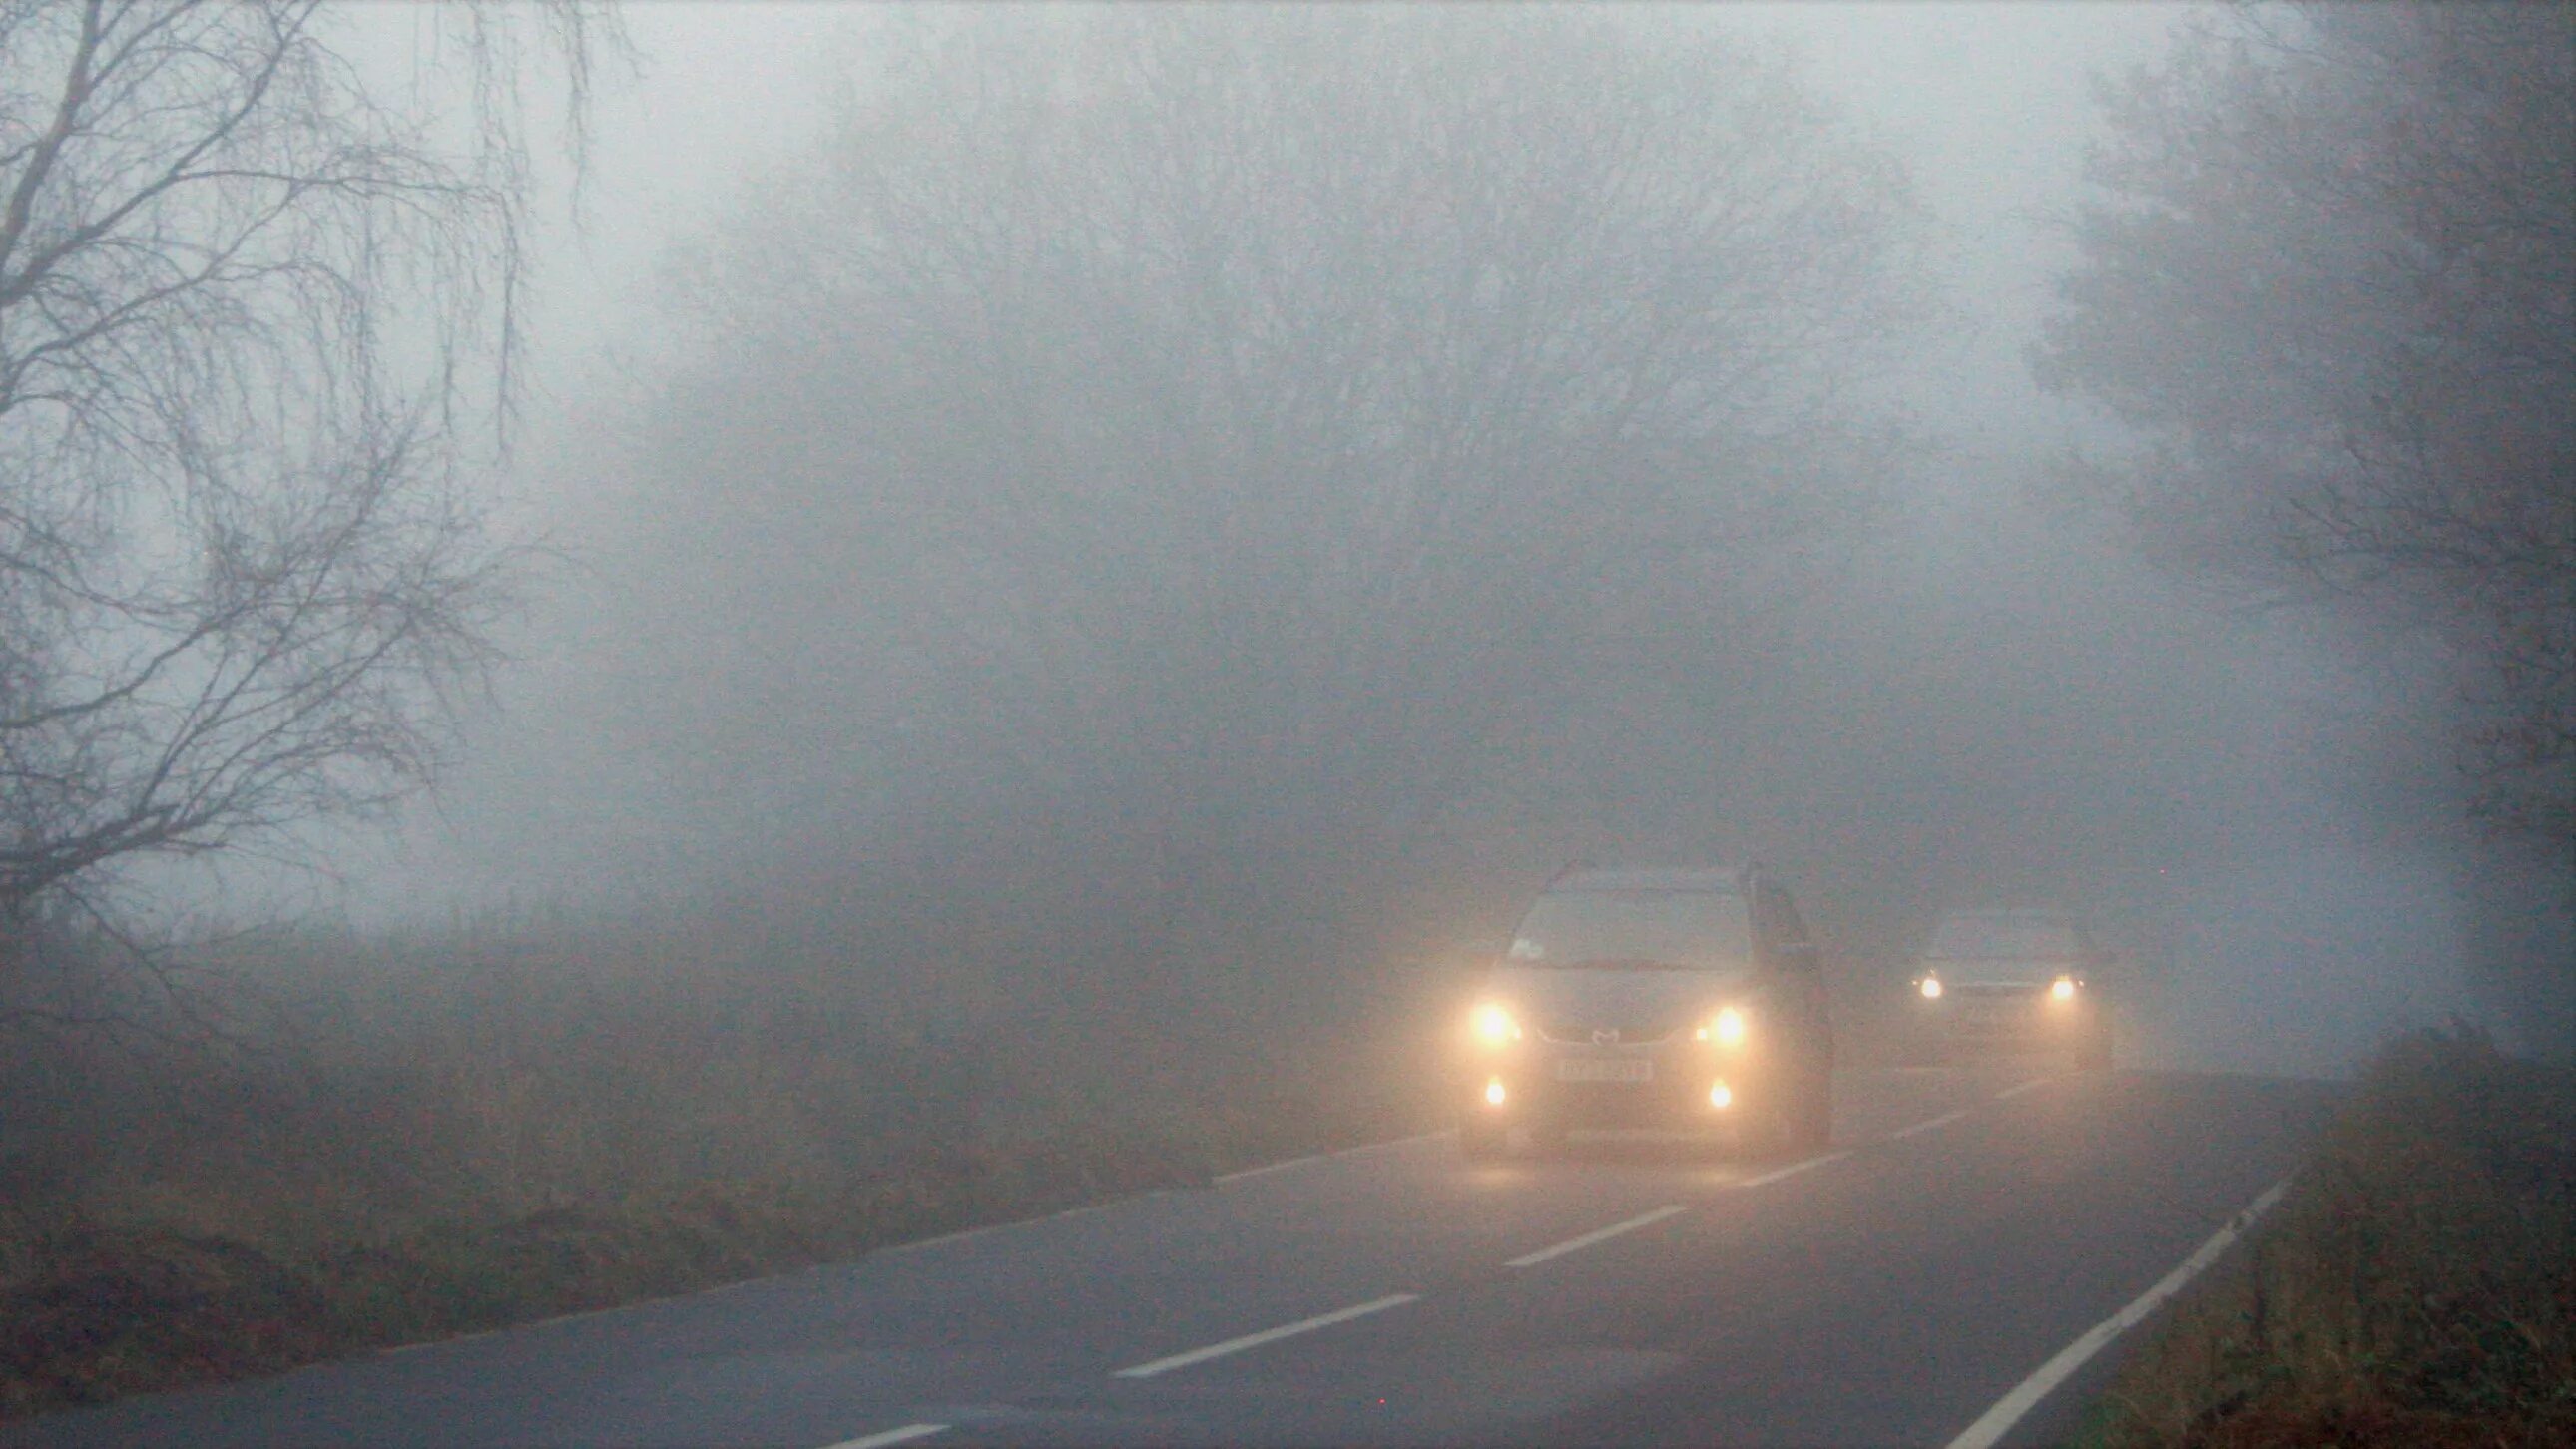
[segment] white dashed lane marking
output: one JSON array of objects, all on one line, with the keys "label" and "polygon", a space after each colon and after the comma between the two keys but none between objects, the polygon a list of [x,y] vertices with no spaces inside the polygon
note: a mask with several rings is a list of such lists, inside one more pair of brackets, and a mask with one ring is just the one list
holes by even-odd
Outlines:
[{"label": "white dashed lane marking", "polygon": [[1739,1188],[1753,1188],[1767,1185],[1811,1169],[1839,1161],[1852,1155],[1850,1150],[1842,1150],[1792,1163],[1737,1184]]},{"label": "white dashed lane marking", "polygon": [[1687,1211],[1683,1205],[1662,1206],[1635,1217],[1508,1261],[1505,1266],[1513,1268],[1531,1267],[1667,1219]]},{"label": "white dashed lane marking", "polygon": [[1962,1108],[1932,1119],[1920,1122],[1891,1133],[1887,1140],[1892,1141],[1901,1140],[1949,1125],[1971,1115],[1971,1109]]},{"label": "white dashed lane marking", "polygon": [[1418,1294],[1396,1294],[1347,1308],[1115,1371],[1114,1377],[1140,1379],[1182,1368],[1418,1301]]},{"label": "white dashed lane marking", "polygon": [[827,1449],[888,1449],[893,1446],[916,1441],[945,1431],[949,1426],[945,1424],[915,1423],[827,1446]]}]

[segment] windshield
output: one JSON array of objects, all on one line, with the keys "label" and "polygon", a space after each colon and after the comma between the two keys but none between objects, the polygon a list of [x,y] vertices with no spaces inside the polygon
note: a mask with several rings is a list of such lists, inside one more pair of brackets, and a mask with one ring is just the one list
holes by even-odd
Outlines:
[{"label": "windshield", "polygon": [[1941,920],[1925,953],[1926,958],[1989,961],[2068,961],[2080,955],[2080,946],[2074,931],[2061,921],[2044,917],[1953,915]]},{"label": "windshield", "polygon": [[1562,969],[1604,968],[1739,969],[1750,963],[1751,933],[1743,900],[1735,894],[1703,890],[1620,890],[1542,894],[1522,922],[1507,955],[1513,965]]}]

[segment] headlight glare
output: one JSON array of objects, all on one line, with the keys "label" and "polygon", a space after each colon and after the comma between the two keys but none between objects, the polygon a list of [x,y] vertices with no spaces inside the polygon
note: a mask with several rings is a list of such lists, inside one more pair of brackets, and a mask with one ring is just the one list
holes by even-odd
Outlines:
[{"label": "headlight glare", "polygon": [[1471,1030],[1478,1041],[1488,1047],[1497,1048],[1522,1038],[1522,1029],[1508,1009],[1496,1002],[1479,1005],[1471,1015]]},{"label": "headlight glare", "polygon": [[1735,1007],[1728,1007],[1721,1010],[1715,1017],[1712,1030],[1714,1039],[1722,1046],[1733,1047],[1741,1045],[1747,1036],[1747,1025],[1745,1015]]},{"label": "headlight glare", "polygon": [[1927,1000],[1939,1000],[1943,993],[1943,987],[1938,978],[1933,976],[1927,976],[1921,981],[1919,989],[1922,996]]},{"label": "headlight glare", "polygon": [[2061,1003],[2072,1001],[2077,993],[2077,985],[2070,976],[2059,976],[2053,983],[2050,989],[2052,999]]}]

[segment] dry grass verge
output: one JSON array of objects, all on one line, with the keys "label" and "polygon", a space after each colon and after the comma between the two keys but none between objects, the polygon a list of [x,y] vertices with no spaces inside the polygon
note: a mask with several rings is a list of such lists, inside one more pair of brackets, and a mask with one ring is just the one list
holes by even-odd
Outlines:
[{"label": "dry grass verge", "polygon": [[1426,1113],[1409,1044],[1370,1032],[1420,1013],[1407,1003],[1282,1026],[1134,993],[1090,992],[1007,1011],[907,1002],[880,979],[831,964],[802,970],[743,945],[737,962],[658,932],[448,940],[394,946],[333,937],[263,942],[261,966],[301,1014],[254,1051],[221,1060],[28,1042],[0,1056],[0,1418],[264,1373],[332,1357],[714,1287],[940,1233],[1163,1187],[1193,1184],[1239,1166],[1421,1129]]},{"label": "dry grass verge", "polygon": [[843,1194],[800,1193],[765,1184],[706,1182],[674,1194],[553,1208],[502,1221],[442,1220],[378,1243],[320,1244],[284,1253],[225,1236],[194,1236],[165,1228],[55,1225],[25,1246],[37,1268],[0,1296],[0,1405],[12,1414],[104,1401],[124,1395],[270,1372],[362,1349],[416,1342],[701,1289],[812,1263],[854,1257],[876,1246],[975,1222],[1188,1180],[1199,1173],[1171,1144],[1096,1143],[1077,1148],[1031,1145],[1018,1155],[915,1168]]},{"label": "dry grass verge", "polygon": [[1185,1138],[1104,1131],[960,1151],[883,1170],[831,1191],[795,1184],[704,1181],[676,1191],[546,1209],[506,1219],[445,1218],[375,1241],[268,1245],[157,1226],[21,1225],[10,1255],[23,1266],[0,1291],[0,1418],[106,1401],[124,1396],[268,1373],[362,1350],[413,1343],[704,1289],[821,1262],[839,1261],[914,1238],[1158,1188],[1206,1183],[1212,1173],[1255,1160],[1276,1141],[1325,1146],[1366,1136],[1375,1126],[1360,1119],[1289,1122],[1211,1120]]},{"label": "dry grass verge", "polygon": [[2205,1280],[2149,1346],[2124,1365],[2080,1439],[2090,1449],[2268,1449],[2278,1446],[2535,1446],[2576,1444],[2576,1072],[2503,1056],[2484,1036],[2468,1030],[2407,1036],[2376,1060],[2283,1205],[2234,1266]]}]

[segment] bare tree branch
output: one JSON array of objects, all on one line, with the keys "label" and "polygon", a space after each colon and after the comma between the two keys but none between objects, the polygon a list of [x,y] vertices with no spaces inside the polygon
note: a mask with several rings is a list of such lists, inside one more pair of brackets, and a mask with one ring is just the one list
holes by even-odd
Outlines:
[{"label": "bare tree branch", "polygon": [[[336,10],[322,0],[0,2],[0,436],[0,919],[17,931],[42,918],[101,943],[137,977],[156,977],[157,947],[118,920],[124,868],[146,858],[192,859],[245,850],[286,859],[309,821],[382,809],[425,781],[438,762],[454,688],[491,658],[490,626],[511,595],[519,554],[488,532],[469,491],[472,470],[506,440],[530,189],[518,73],[545,59],[519,36],[533,30],[563,63],[574,93],[574,141],[602,19],[588,0],[558,0],[507,16],[482,3],[450,7],[438,23],[461,35],[471,134],[382,98],[334,43]],[[206,1023],[162,1012],[181,1031]]]}]

